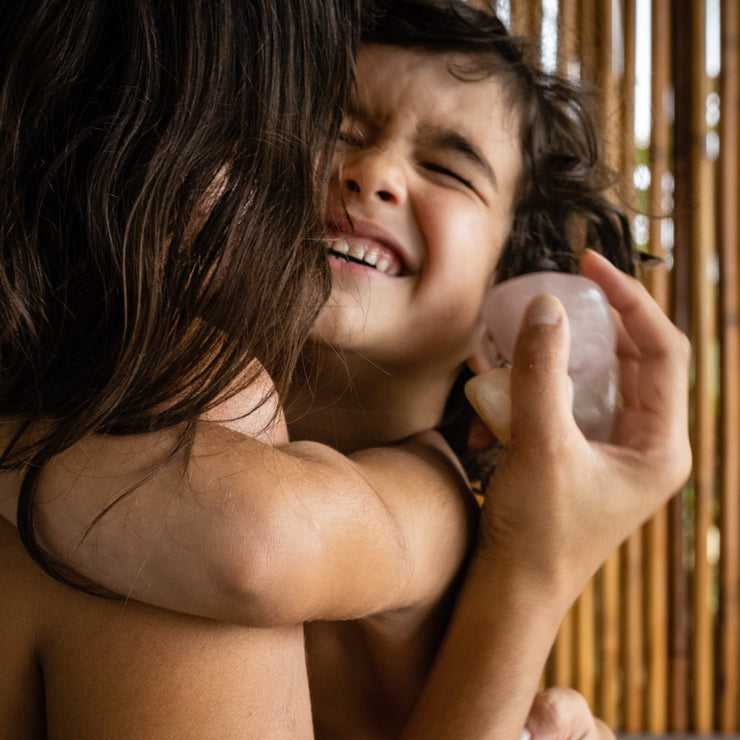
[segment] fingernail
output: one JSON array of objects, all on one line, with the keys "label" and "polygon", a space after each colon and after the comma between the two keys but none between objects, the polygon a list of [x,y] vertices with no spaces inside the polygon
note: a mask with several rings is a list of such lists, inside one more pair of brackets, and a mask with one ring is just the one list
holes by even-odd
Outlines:
[{"label": "fingernail", "polygon": [[535,297],[530,303],[526,312],[525,322],[527,326],[546,325],[557,325],[561,320],[563,308],[559,300],[554,296],[550,294],[546,294]]},{"label": "fingernail", "polygon": [[525,728],[522,732],[520,738],[520,740],[531,740],[532,735],[530,731],[529,730]]}]

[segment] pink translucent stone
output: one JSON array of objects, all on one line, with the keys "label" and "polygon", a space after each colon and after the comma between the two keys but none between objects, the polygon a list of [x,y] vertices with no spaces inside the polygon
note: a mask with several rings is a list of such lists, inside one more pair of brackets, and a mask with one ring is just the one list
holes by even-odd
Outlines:
[{"label": "pink translucent stone", "polygon": [[571,334],[571,344],[568,371],[573,384],[573,411],[575,420],[586,437],[593,440],[606,441],[611,437],[618,392],[618,365],[615,353],[616,337],[610,308],[605,295],[597,284],[583,276],[554,272],[535,272],[516,277],[494,287],[485,298],[482,313],[489,328],[492,340],[491,359],[495,361],[497,353],[510,363],[526,307],[535,296],[547,293],[555,295],[563,304],[569,319]]}]

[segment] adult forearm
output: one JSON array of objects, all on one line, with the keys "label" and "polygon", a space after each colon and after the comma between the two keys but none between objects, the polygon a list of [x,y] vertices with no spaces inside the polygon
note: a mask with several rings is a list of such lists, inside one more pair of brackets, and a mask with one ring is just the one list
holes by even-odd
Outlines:
[{"label": "adult forearm", "polygon": [[[583,272],[601,284],[621,319],[618,344],[622,402],[611,444],[591,444],[579,433],[572,416],[567,384],[568,326],[561,304],[550,295],[530,303],[518,341],[511,370],[511,437],[489,483],[482,514],[479,551],[474,558],[438,658],[408,726],[408,737],[517,738],[523,727],[546,658],[560,621],[577,595],[614,548],[681,487],[689,472],[691,458],[687,430],[689,344],[639,284],[594,255],[584,256]],[[487,397],[479,395],[477,407],[487,422]]]},{"label": "adult forearm", "polygon": [[505,564],[477,556],[472,561],[447,631],[430,674],[404,731],[403,738],[456,738],[519,739],[537,690],[546,659],[568,605],[568,599],[559,594],[554,584],[538,584],[522,578]]}]

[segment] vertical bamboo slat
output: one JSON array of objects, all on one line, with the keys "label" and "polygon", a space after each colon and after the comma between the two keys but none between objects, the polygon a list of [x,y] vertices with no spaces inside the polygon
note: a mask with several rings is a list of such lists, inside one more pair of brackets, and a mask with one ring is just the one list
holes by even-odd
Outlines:
[{"label": "vertical bamboo slat", "polygon": [[[575,605],[575,637],[577,641],[575,647],[577,683],[576,688],[583,694],[590,706],[594,706],[596,697],[596,677],[594,665],[596,653],[595,647],[595,587],[593,579],[586,587]],[[596,9],[593,0],[579,0],[577,7],[577,19],[578,39],[577,52],[579,60],[581,80],[593,83],[598,73],[599,61],[595,41],[597,29]]]},{"label": "vertical bamboo slat", "polygon": [[557,25],[558,41],[557,70],[559,74],[568,77],[572,66],[577,60],[578,37],[577,0],[560,0],[558,8]]},{"label": "vertical bamboo slat", "polygon": [[[643,581],[642,572],[643,550],[642,544],[643,532],[639,529],[627,540],[622,549],[623,577],[622,575],[623,633],[622,646],[624,681],[623,728],[628,732],[639,733],[643,730],[644,698],[644,672]],[[622,32],[621,66],[621,80],[615,81],[608,91],[620,105],[619,116],[615,116],[615,125],[607,128],[609,139],[618,142],[619,170],[625,183],[632,183],[635,166],[634,110],[635,66],[635,0],[622,0],[621,4],[617,2],[602,6],[604,14],[611,12],[613,17],[616,10],[617,28],[612,28],[612,46]],[[627,205],[635,207],[629,190],[623,196]],[[616,78],[618,61],[614,59],[612,77]]]},{"label": "vertical bamboo slat", "polygon": [[715,325],[714,318],[714,292],[708,271],[714,255],[713,204],[712,169],[706,154],[706,100],[708,91],[705,64],[705,38],[704,33],[706,10],[705,0],[693,0],[692,67],[692,147],[693,203],[695,207],[692,213],[692,304],[695,363],[694,425],[695,483],[694,532],[695,549],[694,576],[694,723],[697,732],[710,733],[713,727],[713,650],[711,601],[712,573],[706,557],[709,533],[713,520],[713,498],[715,478],[715,407],[713,374]]},{"label": "vertical bamboo slat", "polygon": [[558,686],[573,686],[575,682],[575,676],[573,660],[574,626],[573,612],[571,609],[561,624],[553,649],[548,674],[549,685]]},{"label": "vertical bamboo slat", "polygon": [[641,574],[642,549],[641,544],[642,532],[638,531],[631,536],[623,549],[623,571],[626,585],[624,589],[625,597],[623,601],[625,630],[624,634],[623,667],[625,676],[624,687],[624,730],[630,733],[641,733],[643,726],[643,673],[642,652],[643,648]]},{"label": "vertical bamboo slat", "polygon": [[596,4],[591,0],[579,0],[577,7],[578,53],[580,64],[581,80],[592,85],[596,81],[597,53],[598,40],[600,31],[596,18]]},{"label": "vertical bamboo slat", "polygon": [[512,28],[514,32],[538,40],[541,38],[541,32],[543,12],[541,3],[535,2],[526,3],[518,2],[511,2],[511,12]]},{"label": "vertical bamboo slat", "polygon": [[[636,59],[636,13],[635,0],[622,0],[623,10],[622,24],[623,42],[623,69],[621,83],[615,91],[621,106],[621,113],[618,131],[610,134],[618,141],[622,139],[619,148],[621,162],[619,169],[626,183],[631,183],[636,161],[636,155],[634,129],[634,117],[635,113],[634,94],[636,79],[635,71]],[[633,198],[628,198],[627,202],[634,208]]]},{"label": "vertical bamboo slat", "polygon": [[738,456],[738,434],[740,430],[740,339],[738,335],[738,323],[740,278],[738,269],[740,196],[738,184],[740,165],[740,56],[737,51],[740,38],[740,13],[738,0],[727,0],[722,3],[721,29],[722,69],[720,81],[721,110],[720,129],[719,186],[720,193],[718,221],[719,227],[721,309],[721,366],[722,414],[720,506],[720,569],[717,660],[718,665],[717,709],[719,730],[726,733],[737,732],[740,695],[738,634],[740,627],[739,583],[740,578],[740,502],[737,497],[740,484],[740,460]]},{"label": "vertical bamboo slat", "polygon": [[576,639],[576,687],[584,697],[590,706],[594,706],[596,693],[596,674],[595,665],[596,661],[595,638],[595,593],[594,582],[592,579],[587,585],[575,605],[576,625],[575,635]]},{"label": "vertical bamboo slat", "polygon": [[607,561],[601,570],[601,632],[600,636],[601,648],[601,666],[597,691],[596,711],[602,720],[612,727],[616,727],[619,717],[620,642],[619,637],[620,589],[620,572],[619,553],[615,552]]},{"label": "vertical bamboo slat", "polygon": [[654,516],[646,528],[646,626],[646,650],[647,656],[646,679],[646,710],[645,731],[651,734],[665,734],[668,729],[668,601],[667,593],[668,575],[667,551],[668,543],[668,524],[667,509],[663,509]]},{"label": "vertical bamboo slat", "polygon": [[[689,334],[690,312],[690,277],[693,271],[690,261],[693,195],[693,161],[691,155],[693,145],[692,116],[692,54],[687,51],[691,49],[693,18],[689,12],[671,14],[671,31],[674,42],[672,58],[675,106],[673,166],[675,181],[675,207],[673,217],[675,228],[673,271],[674,301],[673,317],[680,328]],[[683,498],[677,498],[669,504],[670,614],[670,666],[669,731],[686,733],[689,729],[689,710],[694,710],[690,692],[694,671],[689,669],[691,664],[688,640],[690,598],[683,556],[684,542],[683,504],[690,496],[691,490],[687,489]]]},{"label": "vertical bamboo slat", "polygon": [[[669,171],[670,121],[667,102],[671,88],[670,59],[671,55],[670,12],[670,0],[653,0],[651,11],[651,118],[649,152],[650,185],[648,193],[648,209],[651,216],[649,228],[649,242],[650,252],[664,261],[651,269],[648,283],[653,296],[666,313],[670,314],[671,296],[666,263],[668,255],[663,244],[663,229],[670,210],[665,187]],[[646,529],[646,649],[647,653],[646,700],[646,730],[653,734],[665,733],[668,728],[668,638],[669,632],[668,609],[668,512],[663,508],[649,523]]]},{"label": "vertical bamboo slat", "polygon": [[680,497],[673,500],[668,506],[669,534],[669,576],[670,598],[669,627],[669,705],[668,730],[675,733],[686,733],[689,728],[689,668],[687,584],[683,560],[683,538],[684,526],[682,501]]},{"label": "vertical bamboo slat", "polygon": [[[576,686],[576,656],[578,652],[576,622],[577,606],[573,607],[563,620],[554,645],[549,665],[548,675],[551,685]],[[574,65],[580,65],[579,55],[578,12],[579,0],[560,0],[557,19],[558,39],[557,68],[559,73],[569,77]]]},{"label": "vertical bamboo slat", "polygon": [[[624,80],[623,60],[612,55],[615,31],[612,22],[612,0],[600,0],[595,5],[592,23],[598,28],[599,45],[592,49],[595,66],[594,75],[599,95],[600,127],[603,133],[605,158],[610,167],[621,174],[625,174],[624,151],[622,144],[624,107],[621,93]],[[622,641],[620,637],[620,606],[625,600],[619,589],[625,584],[620,577],[620,553],[615,552],[602,569],[598,581],[601,606],[599,612],[600,668],[597,705],[601,716],[607,723],[614,724],[619,716],[619,688],[620,660]]]}]

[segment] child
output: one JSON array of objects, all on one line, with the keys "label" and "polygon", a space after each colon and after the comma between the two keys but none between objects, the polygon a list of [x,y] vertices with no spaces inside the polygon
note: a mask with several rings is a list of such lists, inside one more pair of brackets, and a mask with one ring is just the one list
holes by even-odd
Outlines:
[{"label": "child", "polygon": [[[588,237],[627,272],[635,269],[627,224],[603,194],[606,177],[594,147],[595,138],[580,96],[563,82],[550,78],[523,60],[518,43],[505,33],[494,15],[436,4],[397,3],[377,24],[358,55],[356,91],[340,133],[327,204],[333,291],[316,324],[285,407],[290,438],[320,441],[348,454],[378,444],[394,444],[418,432],[441,426],[449,394],[467,364],[477,371],[486,369],[486,332],[479,315],[484,295],[499,275],[547,264],[573,270],[579,264],[570,243],[573,219],[582,215],[592,226]],[[431,623],[403,643],[403,624],[391,628],[386,614],[380,627],[372,618],[348,623],[314,622],[306,625],[315,725],[335,737],[350,736],[353,727],[389,719],[388,706],[409,706],[416,692],[405,687],[417,685],[433,652],[426,641],[435,634]],[[532,173],[550,167],[548,182],[534,181]],[[361,660],[352,660],[352,646],[362,645]]]},{"label": "child", "polygon": [[[413,664],[403,675],[398,665],[377,672],[386,681],[396,680],[401,689],[391,692],[400,704],[386,717],[364,717],[361,725],[383,733],[396,728],[412,701],[432,650],[422,635],[439,616],[435,605],[447,594],[465,549],[467,509],[462,479],[443,444],[432,433],[397,446],[359,452],[348,460],[314,443],[293,443],[286,453],[212,426],[202,428],[194,442],[181,496],[173,509],[151,513],[165,491],[176,488],[181,471],[170,463],[137,487],[125,502],[125,514],[139,528],[156,521],[154,530],[140,530],[144,542],[123,545],[152,549],[152,557],[143,563],[147,573],[134,582],[137,597],[157,596],[158,603],[217,617],[233,617],[274,628],[268,631],[218,626],[132,606],[122,611],[112,604],[65,592],[45,584],[24,565],[11,538],[4,536],[6,552],[8,593],[19,595],[7,608],[8,615],[28,615],[30,603],[57,604],[37,615],[31,607],[28,645],[45,644],[41,657],[47,673],[65,684],[47,684],[47,700],[62,728],[71,733],[136,721],[143,728],[163,714],[169,723],[203,722],[211,697],[222,697],[218,720],[255,734],[287,732],[288,724],[256,723],[254,712],[267,701],[287,707],[288,723],[305,716],[307,693],[301,631],[294,622],[318,618],[338,619],[387,612],[358,626],[373,662],[389,657],[389,645],[412,651]],[[405,108],[401,96],[392,97],[400,112],[387,129],[361,118],[361,122],[384,140],[366,147],[351,140],[344,143],[356,147],[341,161],[332,197],[345,192],[346,212],[358,222],[346,244],[358,260],[358,246],[375,249],[380,260],[399,259],[400,273],[381,285],[384,302],[375,304],[376,277],[365,268],[336,265],[337,285],[330,308],[322,316],[316,330],[341,348],[360,368],[359,352],[393,372],[386,396],[380,385],[367,383],[373,398],[382,400],[382,417],[368,422],[368,432],[358,439],[346,433],[345,419],[353,418],[341,408],[329,434],[340,434],[346,449],[356,449],[369,443],[386,444],[436,424],[446,396],[465,359],[474,355],[484,335],[476,314],[513,217],[515,185],[527,194],[527,183],[518,184],[526,149],[517,139],[517,112],[505,111],[502,102],[518,98],[498,74],[473,81],[453,79],[446,66],[457,58],[367,48],[366,64],[377,65],[378,77],[391,87],[388,68],[400,59],[409,64],[399,83],[408,94],[420,80],[445,83],[439,113],[457,112],[457,118],[435,121],[412,94]],[[591,558],[558,581],[552,598],[539,605],[538,629],[526,638],[498,628],[515,618],[518,631],[531,626],[531,600],[522,612],[520,604],[498,617],[490,607],[475,618],[482,625],[492,622],[479,638],[485,654],[506,665],[508,654],[522,665],[510,665],[504,680],[471,684],[470,697],[483,688],[493,696],[485,711],[466,712],[467,719],[492,718],[503,734],[522,725],[546,652],[562,613],[601,556],[649,512],[647,502],[633,512],[623,511],[614,535]],[[47,467],[48,478],[40,491],[42,511],[57,526],[59,513],[73,510],[76,496],[99,494],[100,483],[108,480],[107,492],[117,497],[171,444],[166,434],[121,440],[114,449],[107,438],[87,439]],[[513,564],[505,557],[487,558],[509,540],[483,532],[482,545],[453,621],[451,644],[457,657],[466,653],[458,639],[460,618],[484,592],[487,599],[503,585],[519,584],[523,571],[533,575],[553,572],[550,556],[566,543],[568,556],[578,548],[557,529],[542,539],[542,549],[525,554]],[[394,185],[368,189],[364,176],[350,174],[354,154],[356,164],[377,147],[384,156],[399,156],[401,173],[419,188],[397,219],[387,210],[382,225],[362,223],[378,214],[353,208],[368,196],[391,208],[400,201]],[[653,314],[634,286],[591,258],[586,266],[618,304],[630,295],[663,349],[678,344],[673,332]],[[357,647],[352,625],[319,626],[316,641],[309,636],[312,664],[319,673],[346,664],[345,640]],[[101,574],[90,561],[81,560],[79,569],[115,588],[130,583],[128,571],[106,552],[112,532],[125,537],[125,528],[109,514],[96,527],[100,563],[114,570]],[[468,240],[484,235],[482,249],[466,251],[472,286],[466,296],[449,277],[453,233],[443,230],[449,215]],[[325,703],[324,689],[331,686],[328,679],[312,689],[319,730],[358,727],[354,705],[339,714]],[[418,319],[418,341],[407,350],[381,341],[402,309]],[[288,419],[295,430],[312,417],[315,425],[324,409],[308,404],[299,392],[290,401]],[[491,117],[473,118],[469,134],[459,120],[460,103],[475,105],[481,90],[491,97]],[[174,666],[194,695],[182,696],[187,711],[176,716],[164,709],[177,698],[165,679]],[[505,476],[516,467],[516,450],[494,488],[497,506],[516,485]],[[194,684],[185,668],[202,650],[208,650],[207,675]],[[659,447],[671,463],[682,442],[675,434],[669,443],[655,433],[648,450],[653,453]],[[110,685],[119,685],[126,701],[114,701],[96,663],[109,652]],[[373,290],[360,296],[357,309],[341,310],[341,290],[362,291],[366,280]],[[416,199],[420,192],[432,197],[438,190],[445,194],[429,205],[450,206],[450,211],[417,213],[425,203]],[[433,676],[432,693],[452,675],[445,668],[460,658],[441,660]],[[682,414],[675,400],[659,414],[661,432]],[[673,469],[650,504],[659,505],[683,471]],[[543,461],[531,462],[522,480],[533,487],[532,473],[552,465],[544,448]],[[650,371],[667,371],[680,389],[683,373],[665,360]],[[444,314],[435,314],[434,297],[455,309],[446,326],[439,323]],[[415,390],[420,387],[413,406],[394,408],[403,391]],[[181,568],[188,580],[173,585],[162,575]],[[526,443],[521,418],[514,415],[513,439]],[[99,717],[85,717],[81,708],[92,700],[101,708]],[[588,472],[576,472],[577,490],[590,490]],[[221,543],[220,563],[203,543]],[[633,482],[625,499],[633,503],[642,489]],[[118,651],[129,656],[127,671],[118,671]],[[308,351],[311,359],[323,353],[321,342],[313,342]],[[481,136],[493,119],[498,126],[493,137]],[[329,199],[333,225],[342,226],[334,211],[337,203]],[[15,666],[24,665],[23,650],[14,650]],[[557,343],[559,322],[547,322]],[[234,582],[231,575],[247,566],[250,571]],[[154,686],[159,692],[149,700],[143,689]],[[173,540],[155,535],[163,524]],[[370,323],[358,332],[357,313]],[[563,420],[562,403],[554,405],[556,419]],[[334,683],[352,676],[352,670],[334,676]],[[571,477],[576,469],[567,459],[564,468]],[[398,314],[383,312],[388,300]],[[370,483],[370,493],[361,488],[363,476]],[[228,592],[236,582],[244,594]],[[492,61],[472,56],[462,62]],[[624,472],[610,484],[625,483]],[[429,5],[435,23],[439,9]],[[255,480],[266,490],[257,496]],[[426,8],[409,4],[413,14]],[[27,704],[37,694],[25,692]],[[230,639],[239,647],[229,653]],[[273,468],[272,485],[265,484]]]}]

